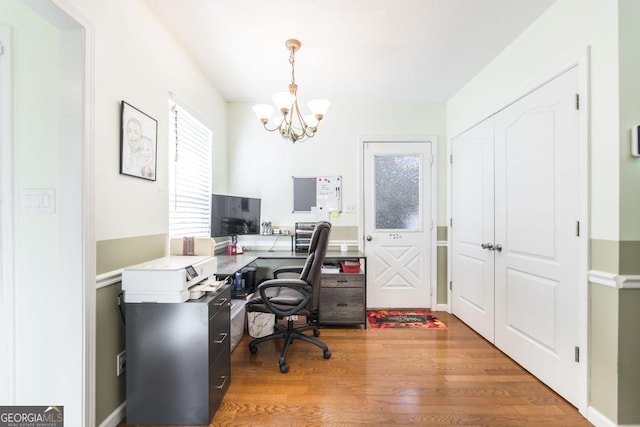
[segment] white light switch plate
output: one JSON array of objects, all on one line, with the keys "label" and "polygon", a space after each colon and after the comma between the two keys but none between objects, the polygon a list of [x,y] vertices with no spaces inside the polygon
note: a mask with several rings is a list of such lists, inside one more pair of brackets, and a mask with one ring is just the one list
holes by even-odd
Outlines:
[{"label": "white light switch plate", "polygon": [[51,214],[55,213],[55,189],[23,189],[21,192],[22,208],[25,213],[32,214]]}]

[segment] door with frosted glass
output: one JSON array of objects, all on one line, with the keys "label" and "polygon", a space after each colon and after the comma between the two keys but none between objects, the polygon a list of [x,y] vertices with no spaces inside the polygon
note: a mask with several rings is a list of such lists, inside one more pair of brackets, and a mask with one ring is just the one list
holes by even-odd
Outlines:
[{"label": "door with frosted glass", "polygon": [[431,142],[366,142],[364,148],[364,249],[367,256],[367,308],[430,308],[431,272],[430,264],[432,232],[431,203]]}]

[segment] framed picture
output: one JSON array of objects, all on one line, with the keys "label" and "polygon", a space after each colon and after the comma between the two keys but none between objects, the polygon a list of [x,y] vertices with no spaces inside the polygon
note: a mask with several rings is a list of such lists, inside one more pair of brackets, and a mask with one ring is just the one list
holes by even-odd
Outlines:
[{"label": "framed picture", "polygon": [[121,174],[127,175],[154,181],[156,180],[157,155],[157,121],[148,115],[122,100],[121,105],[120,171]]}]

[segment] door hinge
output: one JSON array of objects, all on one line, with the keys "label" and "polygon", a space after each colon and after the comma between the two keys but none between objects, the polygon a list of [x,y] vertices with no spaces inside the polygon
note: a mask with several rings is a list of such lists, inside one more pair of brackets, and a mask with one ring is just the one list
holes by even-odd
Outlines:
[{"label": "door hinge", "polygon": [[0,43],[0,55],[4,55],[4,48],[3,44]]},{"label": "door hinge", "polygon": [[450,154],[450,164],[454,163],[453,162],[453,156],[454,155]]},{"label": "door hinge", "polygon": [[575,96],[575,108],[576,110],[580,110],[580,98],[579,94],[576,93]]},{"label": "door hinge", "polygon": [[576,221],[576,236],[580,237],[580,221]]},{"label": "door hinge", "polygon": [[450,227],[452,227],[452,218],[450,218]]},{"label": "door hinge", "polygon": [[452,290],[452,281],[450,281],[449,284],[449,289]]},{"label": "door hinge", "polygon": [[434,159],[434,157],[432,153],[430,156],[430,164],[433,165]]},{"label": "door hinge", "polygon": [[576,346],[574,350],[574,359],[576,363],[579,363],[580,361],[580,350],[578,346]]}]

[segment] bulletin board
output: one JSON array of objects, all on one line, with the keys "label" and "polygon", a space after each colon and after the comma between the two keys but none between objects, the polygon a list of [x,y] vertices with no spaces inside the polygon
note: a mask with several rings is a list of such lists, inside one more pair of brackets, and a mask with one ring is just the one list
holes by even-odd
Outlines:
[{"label": "bulletin board", "polygon": [[293,183],[293,212],[312,212],[312,207],[321,208],[328,212],[335,211],[342,212],[342,176],[336,176],[300,177],[292,177]]}]

